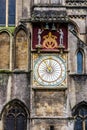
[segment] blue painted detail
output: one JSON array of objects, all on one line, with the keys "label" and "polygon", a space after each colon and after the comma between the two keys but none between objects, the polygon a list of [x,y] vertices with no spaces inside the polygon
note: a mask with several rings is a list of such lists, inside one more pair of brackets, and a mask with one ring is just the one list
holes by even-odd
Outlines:
[{"label": "blue painted detail", "polygon": [[5,25],[6,21],[6,0],[0,0],[0,26],[3,25]]},{"label": "blue painted detail", "polygon": [[83,71],[83,55],[81,51],[78,51],[77,56],[77,73],[81,74]]}]

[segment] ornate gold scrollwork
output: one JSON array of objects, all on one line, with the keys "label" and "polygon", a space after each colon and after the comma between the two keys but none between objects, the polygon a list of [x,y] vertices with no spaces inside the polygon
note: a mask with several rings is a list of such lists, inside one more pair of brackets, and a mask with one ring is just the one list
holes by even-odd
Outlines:
[{"label": "ornate gold scrollwork", "polygon": [[48,35],[43,36],[44,41],[43,42],[42,44],[43,48],[50,49],[58,48],[58,44],[56,40],[57,38],[57,36],[51,34],[53,33],[49,32]]}]

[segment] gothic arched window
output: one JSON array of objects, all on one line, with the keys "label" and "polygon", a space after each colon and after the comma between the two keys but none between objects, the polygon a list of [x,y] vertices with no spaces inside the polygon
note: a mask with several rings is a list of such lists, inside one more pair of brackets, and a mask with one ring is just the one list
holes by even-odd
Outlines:
[{"label": "gothic arched window", "polygon": [[77,53],[77,73],[81,74],[83,71],[83,55],[81,51],[79,50]]},{"label": "gothic arched window", "polygon": [[19,104],[15,104],[11,105],[9,108],[8,107],[4,116],[4,130],[26,130],[27,126],[27,115],[24,109],[23,110],[23,106],[22,108]]},{"label": "gothic arched window", "polygon": [[82,103],[76,107],[76,108],[73,114],[75,118],[75,121],[74,130],[87,130],[87,104],[83,102],[84,103]]}]

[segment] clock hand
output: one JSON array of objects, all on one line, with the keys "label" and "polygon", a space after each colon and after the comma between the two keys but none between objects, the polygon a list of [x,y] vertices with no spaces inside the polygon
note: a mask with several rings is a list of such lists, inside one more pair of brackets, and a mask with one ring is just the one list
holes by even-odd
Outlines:
[{"label": "clock hand", "polygon": [[50,67],[52,63],[51,59],[52,60],[51,56],[49,59],[49,65]]},{"label": "clock hand", "polygon": [[44,61],[44,62],[47,68],[49,69],[49,65],[47,64],[45,60]]},{"label": "clock hand", "polygon": [[53,71],[52,66],[52,57],[49,57],[49,62],[50,72],[52,72]]},{"label": "clock hand", "polygon": [[44,63],[45,63],[48,70],[50,73],[52,71],[52,67],[47,64],[45,60],[44,59]]}]

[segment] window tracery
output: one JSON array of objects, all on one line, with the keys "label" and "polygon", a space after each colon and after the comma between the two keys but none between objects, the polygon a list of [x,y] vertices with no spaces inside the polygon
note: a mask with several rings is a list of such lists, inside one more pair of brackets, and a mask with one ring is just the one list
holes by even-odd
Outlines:
[{"label": "window tracery", "polygon": [[75,125],[74,130],[87,130],[87,105],[84,105],[80,106],[75,112],[75,116],[74,114],[75,118]]},{"label": "window tracery", "polygon": [[19,105],[17,104],[13,104],[13,105],[9,107],[6,111],[5,115],[4,116],[4,130],[21,130],[19,129],[23,130],[26,130],[27,122],[27,115],[23,108]]}]

